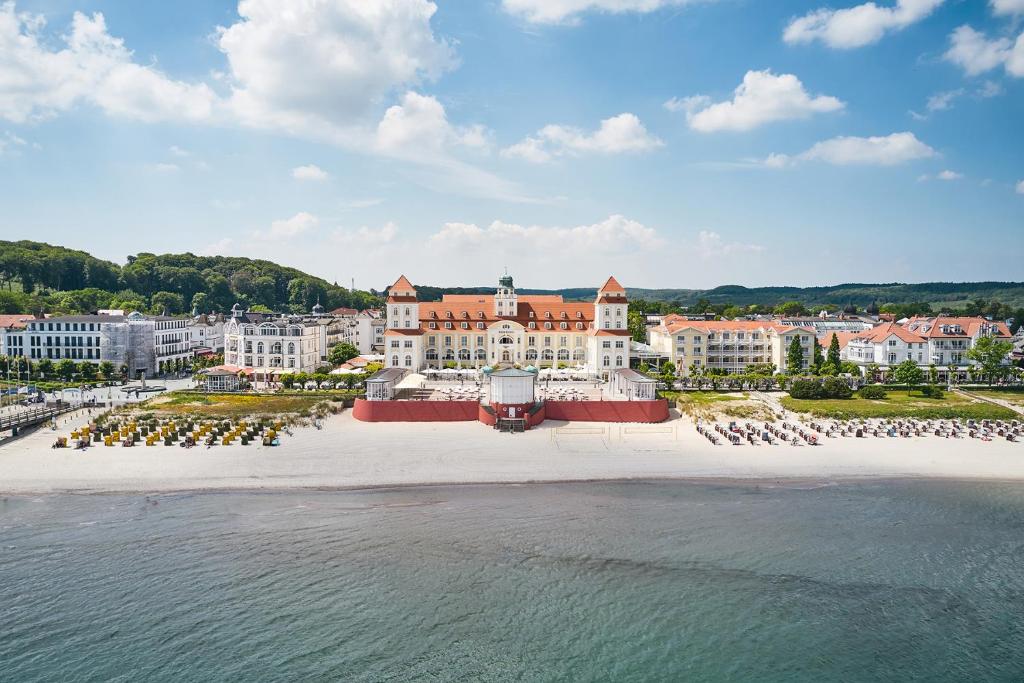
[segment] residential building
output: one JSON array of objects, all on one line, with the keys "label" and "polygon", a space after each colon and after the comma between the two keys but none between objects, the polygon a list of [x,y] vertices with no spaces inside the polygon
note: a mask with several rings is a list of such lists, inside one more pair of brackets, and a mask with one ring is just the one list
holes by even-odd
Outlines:
[{"label": "residential building", "polygon": [[214,353],[221,353],[224,349],[224,343],[223,332],[225,320],[223,314],[198,314],[193,311],[193,316],[188,325],[188,333],[190,346],[193,351],[207,350]]},{"label": "residential building", "polygon": [[[902,324],[887,322],[863,333],[840,339],[841,357],[865,369],[870,365],[876,365],[882,375],[900,363],[910,360],[926,371],[935,366],[939,381],[947,381],[951,375],[960,380],[968,379],[968,370],[975,363],[969,359],[967,353],[981,337],[990,336],[1010,340],[1011,336],[1005,323],[990,321],[981,317],[956,317],[940,316],[912,318]],[[828,346],[829,338],[822,338],[822,344]]]},{"label": "residential building", "polygon": [[495,294],[445,295],[440,302],[419,302],[412,284],[403,275],[389,288],[386,306],[387,323],[384,339],[386,366],[413,370],[442,367],[448,363],[462,367],[501,366],[580,366],[596,376],[629,365],[629,334],[627,322],[627,300],[625,291],[613,277],[608,278],[592,302],[567,302],[559,295],[518,295],[511,276],[500,277]]},{"label": "residential building", "polygon": [[336,319],[322,315],[302,316],[245,312],[236,304],[232,309],[231,316],[224,326],[224,364],[241,368],[250,368],[254,370],[257,381],[270,381],[284,373],[311,373],[326,364],[328,327]]},{"label": "residential building", "polygon": [[29,323],[35,319],[31,314],[1,314],[0,319],[0,356],[9,356],[14,357],[27,355],[27,348],[25,332]]},{"label": "residential building", "polygon": [[741,320],[696,321],[677,315],[668,315],[660,325],[647,331],[652,349],[668,356],[681,376],[689,376],[693,370],[705,371],[709,370],[729,374],[739,374],[747,371],[748,366],[758,364],[772,364],[778,372],[789,372],[788,352],[794,338],[798,339],[803,353],[803,370],[807,370],[813,358],[814,328],[785,325],[776,322]]}]

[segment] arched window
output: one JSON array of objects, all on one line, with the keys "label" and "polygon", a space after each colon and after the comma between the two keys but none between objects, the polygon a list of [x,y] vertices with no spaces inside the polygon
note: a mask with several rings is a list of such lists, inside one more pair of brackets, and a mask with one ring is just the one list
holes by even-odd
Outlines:
[{"label": "arched window", "polygon": [[271,347],[271,354],[281,354],[282,350],[282,346],[280,342],[276,342]]},{"label": "arched window", "polygon": [[486,351],[482,348],[477,348],[475,351],[475,356],[476,360],[486,360]]},{"label": "arched window", "polygon": [[411,367],[412,365],[412,356],[410,355],[406,355],[404,361],[406,362],[404,363],[406,367]]},{"label": "arched window", "polygon": [[455,359],[454,351],[450,348],[445,350],[443,357],[444,361],[450,361]]},{"label": "arched window", "polygon": [[606,356],[603,357],[603,366],[607,367],[610,366],[610,357],[606,355]]},{"label": "arched window", "polygon": [[581,330],[585,329],[584,328],[584,324],[581,322],[577,322],[576,325],[576,329]]},{"label": "arched window", "polygon": [[623,365],[623,356],[619,355],[617,356],[616,357],[616,367],[622,367]]},{"label": "arched window", "polygon": [[560,323],[560,327],[563,331],[564,330],[568,329],[568,323],[564,322]]},{"label": "arched window", "polygon": [[538,356],[537,350],[532,348],[531,348],[526,351],[526,361],[536,361]]},{"label": "arched window", "polygon": [[458,355],[460,360],[466,361],[470,360],[471,356],[469,349],[464,348],[459,350]]},{"label": "arched window", "polygon": [[580,348],[575,350],[573,354],[573,360],[580,362],[585,361],[586,357],[586,353],[584,349]]},{"label": "arched window", "polygon": [[294,342],[290,342],[288,345],[288,354],[294,354],[295,352],[295,346]]},{"label": "arched window", "polygon": [[392,362],[391,363],[393,367],[398,367],[399,363],[399,360],[397,355],[393,355],[391,360]]},{"label": "arched window", "polygon": [[547,361],[551,361],[555,358],[552,349],[544,349],[542,353],[542,360]]},{"label": "arched window", "polygon": [[429,361],[435,361],[439,358],[436,350],[437,349],[431,348],[426,350],[426,359]]},{"label": "arched window", "polygon": [[568,361],[570,357],[569,349],[559,349],[557,353],[557,357],[559,361]]},{"label": "arched window", "polygon": [[499,344],[506,345],[512,345],[514,342],[512,338],[507,336],[504,336],[499,339]]},{"label": "arched window", "polygon": [[257,354],[263,354],[264,352],[264,346],[263,342],[259,342],[257,345]]}]

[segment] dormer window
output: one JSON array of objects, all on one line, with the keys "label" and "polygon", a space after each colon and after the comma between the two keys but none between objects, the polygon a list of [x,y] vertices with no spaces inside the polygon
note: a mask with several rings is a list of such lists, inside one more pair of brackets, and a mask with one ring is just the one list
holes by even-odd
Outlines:
[{"label": "dormer window", "polygon": [[429,329],[437,329],[437,326],[435,322],[429,322],[428,325]]},{"label": "dormer window", "polygon": [[546,312],[545,314],[545,318],[547,319],[551,319],[552,317],[551,313],[550,312]]},{"label": "dormer window", "polygon": [[453,316],[451,311],[447,311],[446,314],[446,318],[447,318],[451,319]]},{"label": "dormer window", "polygon": [[484,330],[484,323],[482,322],[478,322],[477,324],[477,328],[482,330],[483,328]]},{"label": "dormer window", "polygon": [[536,329],[536,323],[534,322],[529,322],[528,325],[528,329]]},{"label": "dormer window", "polygon": [[563,331],[564,330],[568,329],[568,323],[564,322],[560,323],[560,327]]},{"label": "dormer window", "polygon": [[560,316],[562,320],[563,319],[567,319],[568,317],[567,313],[563,311]]},{"label": "dormer window", "polygon": [[550,322],[546,322],[545,325],[545,329],[549,330],[553,328],[552,323]]},{"label": "dormer window", "polygon": [[585,329],[584,328],[584,324],[581,322],[577,322],[576,325],[576,329],[581,330]]},{"label": "dormer window", "polygon": [[469,318],[469,314],[467,311],[463,311],[462,313],[462,317],[465,319],[467,319]]},{"label": "dormer window", "polygon": [[453,329],[453,324],[450,322],[446,322],[445,324],[445,328],[448,329]]},{"label": "dormer window", "polygon": [[436,311],[431,311],[430,313],[430,317],[434,319],[438,318],[437,317],[437,315]]}]

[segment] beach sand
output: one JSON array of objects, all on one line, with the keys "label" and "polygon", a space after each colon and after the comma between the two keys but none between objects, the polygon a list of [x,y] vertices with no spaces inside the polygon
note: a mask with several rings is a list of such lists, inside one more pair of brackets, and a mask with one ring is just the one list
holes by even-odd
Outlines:
[{"label": "beach sand", "polygon": [[523,434],[501,434],[478,423],[361,423],[346,413],[326,419],[322,430],[302,428],[283,438],[281,446],[152,447],[138,446],[133,448],[94,446],[85,452],[50,448],[56,434],[45,428],[0,446],[0,493],[93,492],[157,492],[195,490],[382,487],[419,484],[508,483],[626,479],[777,479],[830,480],[857,478],[932,477],[962,479],[1024,480],[1024,443],[936,438],[832,438],[815,447],[713,445],[696,433],[692,421],[677,418],[658,425],[547,422],[539,428]]}]

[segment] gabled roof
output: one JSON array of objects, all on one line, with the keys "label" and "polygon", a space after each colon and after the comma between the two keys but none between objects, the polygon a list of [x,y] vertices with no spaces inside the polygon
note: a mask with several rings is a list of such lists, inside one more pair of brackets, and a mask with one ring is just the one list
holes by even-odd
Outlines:
[{"label": "gabled roof", "polygon": [[415,291],[415,289],[409,280],[402,274],[398,279],[388,290],[409,291]]},{"label": "gabled roof", "polygon": [[4,314],[0,316],[0,328],[25,328],[27,323],[35,319],[33,315],[29,314]]},{"label": "gabled roof", "polygon": [[610,276],[598,291],[599,294],[604,293],[618,293],[625,294],[625,290],[617,281],[613,276]]}]

